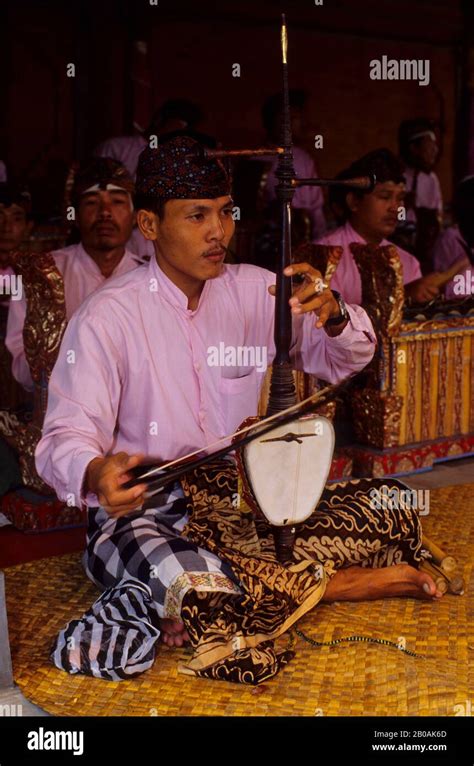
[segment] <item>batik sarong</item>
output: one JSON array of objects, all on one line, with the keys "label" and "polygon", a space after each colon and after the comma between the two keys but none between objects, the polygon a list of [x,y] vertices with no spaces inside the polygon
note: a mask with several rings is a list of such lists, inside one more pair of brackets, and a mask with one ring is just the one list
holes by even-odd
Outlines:
[{"label": "batik sarong", "polygon": [[[377,506],[372,500],[374,488],[384,497],[405,486],[395,480],[353,480],[325,490],[312,517],[297,528],[293,566],[284,566],[276,560],[272,529],[262,515],[253,513],[241,498],[239,479],[234,464],[227,460],[217,460],[189,473],[157,498],[157,508],[113,519],[102,509],[91,511],[84,565],[90,578],[105,591],[109,613],[115,597],[123,599],[122,583],[137,581],[143,584],[157,616],[183,619],[190,637],[193,653],[183,672],[211,678],[255,684],[270,678],[294,656],[291,649],[279,646],[279,640],[297,620],[315,606],[323,597],[328,580],[339,568],[353,566],[380,567],[403,563],[417,566],[421,558],[421,525],[415,510],[388,503]],[[84,667],[72,671],[64,652],[52,655],[57,665],[72,672],[91,672],[88,655],[98,650],[91,647],[83,651]],[[111,649],[108,656],[102,646],[102,655],[125,673],[124,665]],[[89,625],[94,613],[102,620],[104,595],[97,601],[88,617]],[[71,624],[60,635],[61,646],[73,630],[78,631],[77,624]],[[126,620],[122,624],[123,635],[119,647],[126,639],[127,627]]]}]

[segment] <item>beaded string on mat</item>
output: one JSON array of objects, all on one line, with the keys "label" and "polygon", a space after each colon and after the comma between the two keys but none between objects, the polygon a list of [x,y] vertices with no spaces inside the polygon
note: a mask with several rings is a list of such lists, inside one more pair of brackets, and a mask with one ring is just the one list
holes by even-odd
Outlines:
[{"label": "beaded string on mat", "polygon": [[383,645],[396,649],[412,657],[421,659],[425,659],[424,655],[421,655],[404,648],[393,641],[371,637],[356,635],[340,638],[325,642],[319,642],[306,635],[301,631],[295,628],[296,635],[311,645],[316,648],[326,646],[332,647],[347,642],[364,642]]}]

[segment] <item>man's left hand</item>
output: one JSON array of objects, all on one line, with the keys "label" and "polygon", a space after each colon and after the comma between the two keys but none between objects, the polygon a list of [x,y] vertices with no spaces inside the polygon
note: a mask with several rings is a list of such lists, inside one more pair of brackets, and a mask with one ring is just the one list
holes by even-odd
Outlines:
[{"label": "man's left hand", "polygon": [[[295,289],[289,302],[292,310],[292,314],[297,315],[313,311],[317,318],[315,327],[319,329],[324,327],[328,319],[340,315],[340,307],[332,292],[328,287],[324,287],[324,281],[321,273],[307,262],[293,264],[285,268],[284,272],[285,276],[292,276],[300,274],[304,277],[304,282]],[[276,292],[276,288],[272,286],[269,290],[273,296]],[[346,325],[341,325],[340,331]]]}]

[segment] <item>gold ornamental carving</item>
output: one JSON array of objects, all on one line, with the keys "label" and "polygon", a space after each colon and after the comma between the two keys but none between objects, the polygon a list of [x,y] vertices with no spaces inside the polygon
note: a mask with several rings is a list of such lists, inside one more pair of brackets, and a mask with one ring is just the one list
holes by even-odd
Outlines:
[{"label": "gold ornamental carving", "polygon": [[47,404],[47,389],[50,376],[56,360],[67,321],[66,314],[63,278],[56,266],[52,253],[21,253],[15,258],[14,267],[18,275],[22,276],[23,287],[27,306],[23,334],[25,354],[34,384],[34,405],[32,422],[21,425],[15,437],[15,446],[18,451],[22,478],[25,485],[43,494],[51,494],[51,488],[44,483],[37,473],[34,458],[36,447],[39,441]]}]

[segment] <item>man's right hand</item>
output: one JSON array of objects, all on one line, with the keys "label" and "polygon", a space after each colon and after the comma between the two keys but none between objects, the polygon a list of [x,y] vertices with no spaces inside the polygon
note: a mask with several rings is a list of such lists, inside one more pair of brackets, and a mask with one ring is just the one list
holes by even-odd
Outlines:
[{"label": "man's right hand", "polygon": [[469,267],[470,263],[467,258],[462,257],[446,270],[439,272],[433,272],[410,283],[405,285],[405,296],[415,303],[425,303],[436,297],[440,292],[441,288],[453,279],[460,272]]},{"label": "man's right hand", "polygon": [[435,272],[415,280],[410,283],[405,285],[405,293],[407,298],[410,298],[413,303],[418,304],[426,303],[438,296],[440,292],[439,279],[439,274]]},{"label": "man's right hand", "polygon": [[145,484],[141,484],[129,489],[122,489],[123,485],[134,477],[127,472],[141,463],[144,457],[142,454],[128,455],[124,451],[104,458],[94,458],[88,465],[86,473],[86,481],[87,491],[96,494],[101,505],[111,517],[116,518],[125,515],[131,511],[140,508],[144,501]]}]

